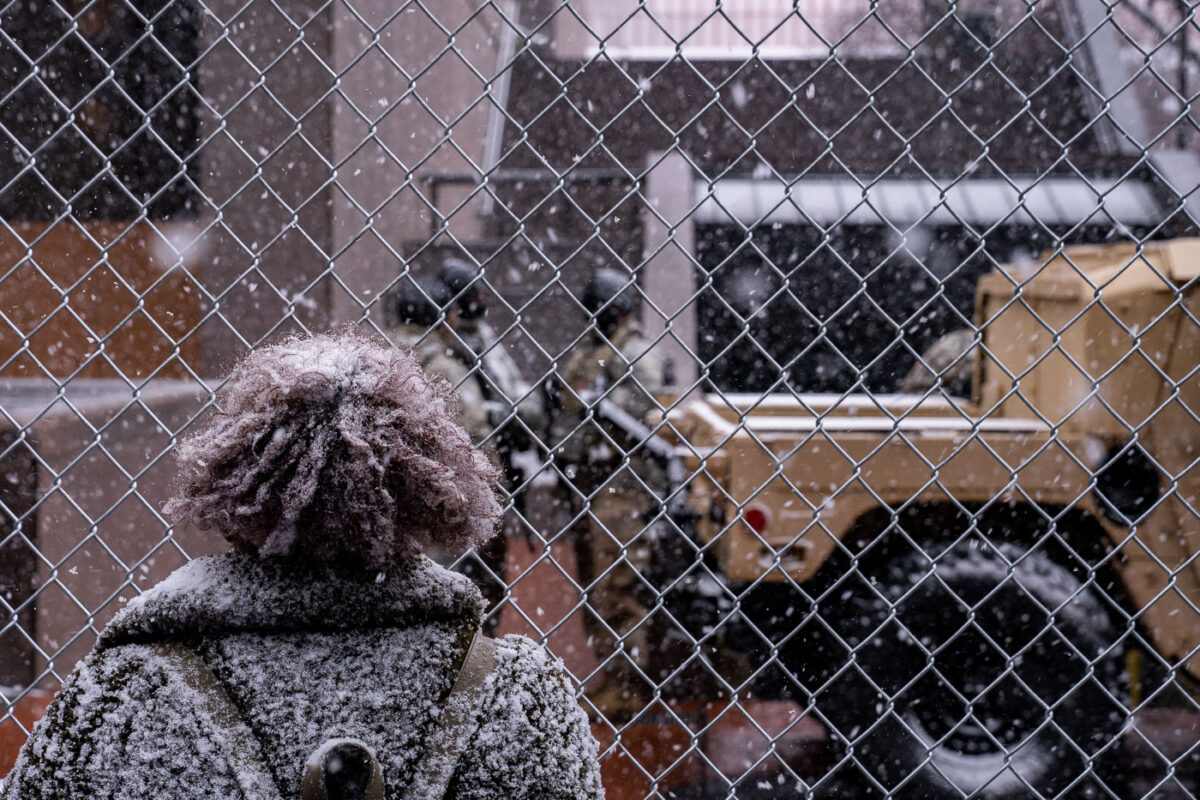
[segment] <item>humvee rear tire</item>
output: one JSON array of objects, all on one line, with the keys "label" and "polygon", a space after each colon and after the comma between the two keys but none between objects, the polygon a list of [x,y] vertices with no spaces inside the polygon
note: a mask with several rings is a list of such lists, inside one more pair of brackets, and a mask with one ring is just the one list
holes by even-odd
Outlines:
[{"label": "humvee rear tire", "polygon": [[1005,799],[1048,796],[1094,781],[1087,765],[1125,725],[1118,633],[1095,592],[1042,554],[1006,548],[997,551],[979,542],[947,549],[932,562],[923,553],[892,561],[851,592],[839,627],[853,651],[852,660],[814,700],[863,770],[897,797]]}]

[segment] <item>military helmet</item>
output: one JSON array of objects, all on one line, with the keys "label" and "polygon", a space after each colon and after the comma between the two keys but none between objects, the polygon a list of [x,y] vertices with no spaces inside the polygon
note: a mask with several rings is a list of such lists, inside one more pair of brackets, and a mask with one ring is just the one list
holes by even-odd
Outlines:
[{"label": "military helmet", "polygon": [[590,313],[595,314],[610,310],[626,315],[632,313],[637,305],[638,297],[633,277],[630,275],[611,268],[599,268],[589,277],[583,296],[583,305]]},{"label": "military helmet", "polygon": [[442,262],[440,277],[453,295],[459,295],[479,277],[479,269],[461,258],[449,257]]},{"label": "military helmet", "polygon": [[476,319],[483,316],[487,309],[487,292],[485,286],[480,279],[480,270],[469,262],[450,256],[443,261],[440,275],[441,279],[448,288],[452,297],[457,299],[460,315],[466,319]]},{"label": "military helmet", "polygon": [[416,277],[409,275],[402,279],[401,288],[397,295],[394,308],[397,320],[400,324],[410,324],[428,327],[435,325],[452,298],[452,293],[443,281],[431,276]]}]

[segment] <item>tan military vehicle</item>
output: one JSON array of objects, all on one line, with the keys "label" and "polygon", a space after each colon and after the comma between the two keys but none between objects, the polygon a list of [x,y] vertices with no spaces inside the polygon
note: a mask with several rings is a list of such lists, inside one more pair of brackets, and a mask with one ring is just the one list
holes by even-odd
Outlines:
[{"label": "tan military vehicle", "polygon": [[715,395],[679,403],[667,418],[685,462],[694,533],[707,567],[726,581],[725,602],[708,631],[746,622],[739,646],[760,675],[774,659],[786,666],[784,683],[848,746],[876,788],[914,797],[1023,797],[1090,789],[1133,705],[1172,702],[1195,693],[1200,666],[1200,238],[1134,246],[1075,247],[984,276],[977,291],[972,398],[959,402],[934,389],[922,395],[865,396]]}]

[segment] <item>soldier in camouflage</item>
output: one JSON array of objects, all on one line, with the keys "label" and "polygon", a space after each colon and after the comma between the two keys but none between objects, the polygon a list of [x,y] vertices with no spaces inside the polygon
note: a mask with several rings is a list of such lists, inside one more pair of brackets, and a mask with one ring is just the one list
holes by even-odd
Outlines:
[{"label": "soldier in camouflage", "polygon": [[[487,411],[491,435],[488,441],[497,454],[513,509],[517,512],[516,530],[528,533],[526,519],[526,491],[529,478],[518,463],[522,454],[538,451],[547,426],[541,392],[533,390],[524,380],[515,362],[486,319],[491,297],[479,269],[465,261],[451,257],[443,262],[440,275],[452,295],[454,306],[452,326],[458,349],[465,362],[475,367]],[[492,540],[490,555],[485,560],[488,569],[502,569],[505,550],[495,542],[504,538],[500,536]]]},{"label": "soldier in camouflage", "polygon": [[612,269],[600,269],[590,278],[582,301],[594,320],[590,331],[574,348],[561,375],[550,442],[570,484],[573,507],[584,512],[575,539],[581,582],[587,589],[590,612],[584,622],[598,656],[606,662],[599,685],[585,687],[589,698],[598,710],[611,718],[638,711],[645,706],[652,689],[638,673],[649,668],[653,659],[647,618],[651,600],[646,578],[650,560],[650,536],[645,524],[660,506],[667,486],[663,468],[598,414],[600,400],[607,400],[638,421],[659,408],[655,395],[665,388],[664,361],[642,334],[636,317],[637,291],[631,276]]},{"label": "soldier in camouflage", "polygon": [[[453,293],[440,278],[406,276],[402,281],[394,307],[397,325],[390,334],[397,344],[410,347],[425,371],[443,376],[455,387],[459,401],[458,421],[469,434],[473,443],[486,446],[493,461],[498,458],[491,439],[493,428],[482,372],[476,368],[475,358],[453,331],[457,310],[453,305]],[[470,554],[460,565],[460,570],[479,585],[489,611],[484,623],[485,634],[494,631],[497,621],[496,608],[503,598],[506,586],[503,581],[506,547],[504,536],[499,534],[477,550],[477,559]]]},{"label": "soldier in camouflage", "polygon": [[531,389],[508,351],[486,319],[490,297],[479,270],[461,259],[449,258],[443,262],[441,277],[454,299],[456,308],[452,320],[452,327],[464,354],[470,362],[478,364],[478,373],[495,432],[493,445],[501,457],[510,487],[515,488],[523,484],[523,477],[512,463],[512,455],[523,450],[536,448],[547,424],[541,393]]},{"label": "soldier in camouflage", "polygon": [[[453,362],[452,367],[431,366],[460,387],[463,422],[475,443],[485,446],[504,472],[504,488],[519,516],[524,518],[526,477],[518,465],[518,454],[538,447],[546,426],[541,394],[530,389],[509,353],[485,319],[490,298],[478,268],[460,259],[448,257],[442,265],[437,283],[441,287],[440,304],[445,314],[445,326],[439,328],[437,343],[442,347],[443,361]],[[491,611],[485,619],[485,633],[493,632],[498,621],[496,609],[506,590],[504,575],[507,552],[506,533],[513,528],[526,530],[524,520],[508,520],[506,530],[462,561],[461,570],[478,583]]]},{"label": "soldier in camouflage", "polygon": [[394,308],[397,325],[391,332],[391,338],[398,344],[411,348],[423,368],[428,372],[442,375],[455,387],[461,404],[458,421],[467,431],[474,442],[478,443],[490,433],[480,378],[459,356],[457,339],[448,328],[449,316],[443,321],[443,310],[449,305],[451,298],[450,290],[437,278],[405,276],[396,297]]}]

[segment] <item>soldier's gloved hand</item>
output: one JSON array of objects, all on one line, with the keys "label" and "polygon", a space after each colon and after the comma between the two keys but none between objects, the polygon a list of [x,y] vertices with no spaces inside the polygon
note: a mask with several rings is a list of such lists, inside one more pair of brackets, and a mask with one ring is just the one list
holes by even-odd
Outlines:
[{"label": "soldier's gloved hand", "polygon": [[579,399],[585,409],[592,409],[602,398],[603,392],[596,388],[589,388],[577,391]]},{"label": "soldier's gloved hand", "polygon": [[489,426],[494,429],[498,428],[507,422],[512,412],[511,406],[500,401],[489,400],[484,403],[486,413]]}]

